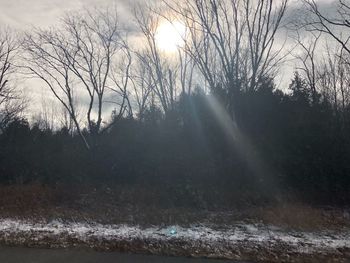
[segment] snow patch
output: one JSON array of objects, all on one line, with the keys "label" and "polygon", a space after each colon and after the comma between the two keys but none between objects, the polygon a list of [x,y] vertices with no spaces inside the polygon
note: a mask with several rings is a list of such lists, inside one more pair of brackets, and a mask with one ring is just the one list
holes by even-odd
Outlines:
[{"label": "snow patch", "polygon": [[144,229],[138,226],[118,225],[103,225],[95,223],[67,223],[56,220],[45,224],[21,220],[7,219],[0,219],[0,238],[3,239],[10,236],[30,235],[31,241],[34,241],[49,237],[51,241],[63,236],[69,238],[73,238],[79,242],[85,243],[89,240],[94,240],[108,242],[141,240],[145,241],[168,242],[172,240],[180,240],[192,244],[199,244],[198,246],[218,247],[225,243],[225,247],[230,248],[244,244],[254,247],[254,246],[271,247],[283,244],[283,247],[287,247],[291,251],[304,254],[316,253],[322,251],[335,252],[339,249],[350,249],[350,231],[344,231],[340,233],[320,232],[316,233],[298,232],[286,232],[275,227],[271,227],[260,225],[255,225],[243,224],[218,230],[204,226],[196,226],[188,228],[184,228],[179,226],[172,226],[164,228],[154,227]]}]

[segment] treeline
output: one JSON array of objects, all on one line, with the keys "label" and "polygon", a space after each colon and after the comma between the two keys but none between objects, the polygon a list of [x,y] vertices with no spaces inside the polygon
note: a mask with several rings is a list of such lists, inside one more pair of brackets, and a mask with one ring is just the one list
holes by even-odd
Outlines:
[{"label": "treeline", "polygon": [[[122,185],[126,187],[139,186],[158,191],[182,204],[194,199],[193,204],[229,205],[241,200],[257,203],[284,198],[300,198],[309,202],[345,204],[349,203],[350,165],[349,123],[350,91],[350,52],[347,39],[337,33],[350,28],[347,18],[350,8],[344,1],[338,1],[339,20],[335,20],[320,12],[319,3],[307,0],[297,8],[306,12],[303,20],[293,21],[286,19],[288,0],[250,1],[186,0],[180,4],[173,0],[163,0],[159,6],[139,6],[134,9],[134,20],[127,25],[119,22],[120,16],[110,8],[67,13],[56,27],[43,29],[37,28],[20,35],[10,30],[0,30],[0,181],[5,184],[24,184],[37,182],[54,186],[58,184],[105,186]],[[38,101],[30,100],[16,83],[16,79],[24,77],[40,80],[33,85],[43,86],[56,104],[48,106],[52,108],[51,118],[44,107],[35,121],[23,118],[35,114],[29,108]],[[275,81],[284,60],[293,56],[297,72],[289,87],[282,87],[283,92],[275,88]],[[164,27],[179,38],[167,48],[162,45],[162,38],[168,38],[160,29]],[[297,46],[293,51],[283,44],[283,35],[293,34],[288,40]],[[106,115],[111,108],[115,108],[110,119]]]},{"label": "treeline", "polygon": [[[51,185],[62,184],[88,184],[102,186],[124,185],[129,188],[135,185],[162,190],[176,198],[187,197],[189,202],[201,195],[208,202],[233,202],[241,198],[247,198],[247,202],[263,202],[279,197],[294,195],[311,202],[345,204],[349,201],[350,175],[349,107],[341,113],[342,117],[335,113],[331,104],[324,98],[315,103],[303,80],[297,74],[290,87],[290,93],[286,94],[274,89],[273,81],[267,81],[257,91],[240,93],[238,102],[235,108],[237,125],[249,144],[231,143],[227,132],[210,104],[211,97],[220,102],[217,95],[204,93],[199,90],[190,95],[181,96],[173,111],[165,115],[158,107],[148,108],[142,119],[134,118],[114,119],[115,123],[110,129],[94,138],[94,149],[89,152],[81,142],[79,134],[72,136],[66,127],[57,131],[42,129],[38,124],[31,125],[24,119],[14,119],[9,123],[0,136],[0,171],[2,183],[11,184],[38,182]],[[258,167],[260,175],[251,167],[255,165],[253,159],[259,159],[264,168]],[[253,149],[253,153],[247,155],[243,152],[249,148]]]}]

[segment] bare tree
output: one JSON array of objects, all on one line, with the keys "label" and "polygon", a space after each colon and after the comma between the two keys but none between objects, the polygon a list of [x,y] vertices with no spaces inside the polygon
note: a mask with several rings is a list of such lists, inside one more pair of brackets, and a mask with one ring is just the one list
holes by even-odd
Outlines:
[{"label": "bare tree", "polygon": [[82,13],[69,13],[63,18],[60,26],[49,30],[36,29],[33,33],[27,34],[24,43],[24,48],[26,53],[24,66],[28,69],[28,73],[32,76],[41,79],[51,91],[55,98],[62,104],[69,114],[75,125],[77,131],[88,150],[92,147],[87,137],[82,131],[82,127],[77,118],[76,102],[73,98],[79,98],[79,102],[86,111],[86,121],[89,132],[94,137],[99,134],[102,128],[103,120],[103,109],[106,95],[113,82],[112,74],[113,66],[117,59],[120,51],[124,49],[124,41],[121,35],[122,31],[119,25],[116,13],[96,10],[93,12],[86,10]]},{"label": "bare tree", "polygon": [[[322,12],[318,3],[314,0],[303,0],[308,10],[308,15],[302,23],[305,28],[310,31],[316,31],[324,33],[328,35],[341,45],[345,52],[350,53],[350,48],[348,45],[350,38],[349,32],[350,28],[350,2],[347,0],[337,0],[338,7],[336,12],[336,16],[333,17],[329,16]],[[331,4],[334,5],[334,3]]]},{"label": "bare tree", "polygon": [[[35,111],[32,117],[32,121],[33,125],[38,127],[44,130],[56,131],[62,128],[66,129],[70,135],[74,135],[75,131],[75,126],[73,120],[67,111],[62,104],[49,94],[43,90],[39,101],[39,98],[35,98],[40,102],[40,107]],[[76,115],[78,121],[81,125],[82,121],[79,105],[75,105]]]},{"label": "bare tree", "polygon": [[136,105],[139,119],[143,121],[144,114],[148,107],[151,103],[150,98],[151,98],[151,94],[154,90],[155,84],[150,74],[148,74],[149,68],[145,66],[145,62],[143,59],[142,53],[140,52],[134,61],[133,66],[133,71],[131,75],[131,79],[130,80],[132,88],[132,96],[131,96],[134,100]]},{"label": "bare tree", "polygon": [[131,67],[133,58],[128,44],[124,42],[123,46],[124,46],[120,55],[120,59],[119,63],[115,63],[117,64],[112,67],[112,87],[108,87],[111,91],[115,92],[120,99],[119,101],[112,101],[111,103],[115,104],[119,106],[119,111],[117,114],[117,120],[124,116],[133,117],[133,108],[131,104],[130,96],[129,92],[131,79]]},{"label": "bare tree", "polygon": [[[157,42],[157,31],[163,23],[175,23],[161,11],[157,8],[148,7],[146,12],[135,9],[135,17],[139,28],[145,40],[145,46],[137,50],[136,54],[138,61],[138,67],[144,68],[137,73],[141,73],[138,80],[133,84],[141,84],[141,90],[148,98],[150,86],[165,113],[171,111],[174,107],[177,97],[182,93],[190,93],[192,84],[194,64],[192,59],[180,46],[172,55],[162,50]],[[139,105],[144,105],[144,100],[140,98],[140,94],[137,90]],[[143,76],[149,76],[151,79],[142,80]],[[180,32],[174,32],[175,34]]]},{"label": "bare tree", "polygon": [[[350,37],[350,4],[348,0],[338,0],[333,2],[330,10],[326,12],[321,4],[314,0],[303,0],[303,6],[306,11],[306,16],[299,21],[299,27],[303,29],[308,33],[314,36],[316,41],[308,46],[300,46],[306,51],[307,56],[306,60],[310,61],[320,60],[317,70],[312,62],[309,67],[307,76],[311,76],[315,80],[315,70],[318,89],[324,99],[332,104],[334,111],[337,116],[342,118],[344,124],[345,111],[349,105],[349,99],[350,53],[349,43]],[[316,50],[317,43],[321,36],[325,36],[326,44],[325,48]]]},{"label": "bare tree", "polygon": [[318,70],[317,56],[318,46],[321,35],[320,33],[314,34],[313,32],[309,41],[301,40],[306,37],[301,36],[299,31],[297,29],[296,34],[297,32],[296,40],[299,48],[296,54],[294,55],[295,57],[301,65],[296,68],[302,72],[302,76],[306,79],[312,95],[312,103],[318,103],[318,94],[317,87],[319,68]]},{"label": "bare tree", "polygon": [[[304,79],[305,79],[311,95],[311,102],[315,104],[319,103],[321,98],[332,104],[334,111],[337,115],[345,111],[349,104],[349,79],[350,73],[349,54],[340,46],[336,46],[331,49],[329,42],[322,38],[321,32],[303,32],[303,37],[298,30],[296,39],[299,48],[294,55],[298,62],[297,70],[301,72]],[[320,40],[324,41],[325,45],[321,46]]]},{"label": "bare tree", "polygon": [[19,47],[19,44],[15,36],[10,29],[6,28],[0,28],[0,130],[12,119],[16,116],[23,111],[26,105],[21,93],[19,89],[15,87],[13,82],[16,69],[15,65],[15,61]]},{"label": "bare tree", "polygon": [[282,58],[282,47],[277,47],[275,41],[277,37],[277,33],[282,24],[282,20],[287,7],[287,0],[278,1],[270,0],[266,1],[262,0],[225,0],[221,1],[215,0],[189,0],[178,2],[170,0],[163,0],[166,4],[181,20],[185,21],[190,33],[191,40],[188,45],[188,51],[196,62],[198,68],[211,88],[222,87],[226,94],[226,99],[227,106],[232,114],[232,102],[241,90],[255,90],[263,79],[273,74]]},{"label": "bare tree", "polygon": [[335,114],[339,116],[344,113],[346,109],[350,104],[350,63],[348,62],[349,56],[346,51],[342,48],[331,49],[328,44],[325,50],[327,54],[323,57],[323,61],[319,70],[318,71],[318,77],[320,81],[318,90],[319,89],[325,99],[332,104]]},{"label": "bare tree", "polygon": [[58,119],[57,117],[58,113],[55,103],[52,98],[44,96],[42,95],[40,101],[41,106],[39,111],[32,117],[32,120],[33,126],[39,127],[41,129],[46,130],[50,130],[52,131],[56,129],[57,125],[58,124],[54,121]]}]

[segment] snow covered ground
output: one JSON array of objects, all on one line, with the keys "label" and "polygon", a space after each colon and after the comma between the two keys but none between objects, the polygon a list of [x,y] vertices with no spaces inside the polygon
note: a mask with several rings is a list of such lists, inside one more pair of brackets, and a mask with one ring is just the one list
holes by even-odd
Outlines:
[{"label": "snow covered ground", "polygon": [[177,226],[172,226],[164,228],[156,227],[143,229],[137,226],[115,225],[104,225],[92,223],[79,223],[55,221],[48,223],[37,223],[28,221],[9,219],[0,219],[0,243],[6,245],[16,245],[34,247],[72,247],[81,246],[110,251],[125,251],[139,253],[146,253],[203,257],[222,258],[240,260],[257,260],[303,262],[313,259],[331,260],[336,259],[340,262],[346,262],[350,257],[350,229],[339,232],[326,231],[315,233],[284,231],[275,227],[259,225],[239,224],[233,227],[222,227],[194,226],[190,228],[184,228]]}]

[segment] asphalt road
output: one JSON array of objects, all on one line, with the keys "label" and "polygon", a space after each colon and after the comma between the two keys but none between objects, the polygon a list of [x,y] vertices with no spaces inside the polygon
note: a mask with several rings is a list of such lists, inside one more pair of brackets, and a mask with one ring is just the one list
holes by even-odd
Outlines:
[{"label": "asphalt road", "polygon": [[56,249],[52,250],[40,249],[14,248],[2,247],[0,250],[0,262],[3,263],[202,263],[228,263],[233,261],[228,261],[204,259],[194,259],[184,258],[166,257],[135,255],[116,253],[102,253],[90,251],[76,250],[60,250]]}]

